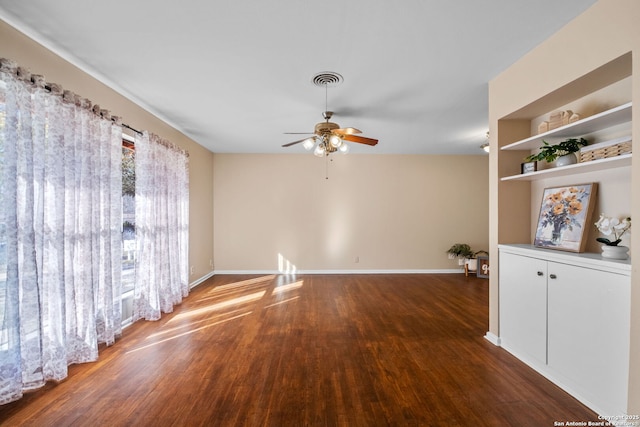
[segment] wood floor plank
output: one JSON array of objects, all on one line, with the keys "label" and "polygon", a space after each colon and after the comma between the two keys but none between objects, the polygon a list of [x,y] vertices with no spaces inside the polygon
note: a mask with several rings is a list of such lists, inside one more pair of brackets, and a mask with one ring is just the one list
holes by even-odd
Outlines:
[{"label": "wood floor plank", "polygon": [[196,288],[180,306],[157,322],[139,322],[126,329],[114,346],[101,349],[99,362],[70,367],[70,376],[59,384],[49,384],[18,401],[0,407],[0,425],[53,426],[375,426],[553,426],[555,421],[597,421],[597,415],[503,350],[483,339],[488,327],[488,280],[456,274],[390,274],[386,275],[315,275],[215,276]]}]

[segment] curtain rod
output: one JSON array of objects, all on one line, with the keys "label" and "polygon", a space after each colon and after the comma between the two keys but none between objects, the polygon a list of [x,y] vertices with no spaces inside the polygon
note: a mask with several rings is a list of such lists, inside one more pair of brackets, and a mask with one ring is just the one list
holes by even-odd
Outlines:
[{"label": "curtain rod", "polygon": [[[127,124],[123,123],[121,123],[121,126],[126,128],[140,135],[144,134],[143,133],[143,132],[136,129]],[[44,84],[44,89],[49,91],[50,93],[52,90],[52,86],[48,84]]]},{"label": "curtain rod", "polygon": [[[54,83],[47,83],[43,75],[32,74],[28,68],[21,67],[14,61],[6,58],[0,57],[0,71],[10,73],[19,79],[58,95],[62,96],[63,100],[68,100],[73,97],[79,99],[78,95],[69,90],[64,90],[61,85]],[[99,104],[93,104],[92,100],[84,99],[94,108],[87,108],[89,110],[105,119],[109,119],[118,125],[128,129],[139,135],[145,135],[142,131],[136,129],[127,124],[121,122],[121,117],[111,115],[109,111],[100,109]],[[189,155],[187,151],[177,146],[170,142],[158,137],[158,141],[164,145],[182,152],[188,157]]]},{"label": "curtain rod", "polygon": [[124,123],[122,123],[122,126],[140,135],[144,134],[140,131]]}]

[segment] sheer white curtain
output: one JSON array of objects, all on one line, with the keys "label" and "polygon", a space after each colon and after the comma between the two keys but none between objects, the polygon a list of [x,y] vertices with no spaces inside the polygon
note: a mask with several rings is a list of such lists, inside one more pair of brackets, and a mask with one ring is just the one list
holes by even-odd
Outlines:
[{"label": "sheer white curtain", "polygon": [[136,137],[135,146],[136,153],[135,166],[136,184],[135,207],[136,229],[136,276],[134,288],[134,306],[133,319],[159,320],[162,312],[167,313],[173,311],[173,306],[181,302],[183,297],[187,296],[189,291],[188,276],[188,227],[189,205],[188,156],[186,152],[155,135],[146,132]]},{"label": "sheer white curtain", "polygon": [[60,380],[66,377],[68,364],[97,360],[99,343],[112,344],[121,331],[121,186],[121,126],[104,117],[109,113],[91,107],[91,103],[53,85],[48,91],[41,76],[32,76],[11,61],[0,59],[0,404],[19,399],[24,391],[41,386],[48,380]]}]

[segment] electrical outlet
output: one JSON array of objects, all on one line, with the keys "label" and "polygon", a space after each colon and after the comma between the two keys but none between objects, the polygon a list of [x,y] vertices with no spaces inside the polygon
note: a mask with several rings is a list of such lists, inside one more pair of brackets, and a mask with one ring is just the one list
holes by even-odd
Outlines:
[{"label": "electrical outlet", "polygon": [[190,275],[193,275],[194,273],[194,266],[191,266],[190,269]]},{"label": "electrical outlet", "polygon": [[356,256],[354,261],[355,263],[359,263],[359,256]]}]

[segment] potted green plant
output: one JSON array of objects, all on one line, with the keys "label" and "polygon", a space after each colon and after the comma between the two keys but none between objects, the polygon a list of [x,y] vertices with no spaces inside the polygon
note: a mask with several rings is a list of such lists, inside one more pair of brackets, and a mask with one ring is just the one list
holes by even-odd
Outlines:
[{"label": "potted green plant", "polygon": [[531,162],[535,161],[539,162],[543,161],[554,165],[550,167],[564,166],[576,163],[578,159],[574,153],[578,152],[582,147],[588,144],[587,140],[583,138],[569,138],[555,145],[552,145],[543,140],[543,145],[538,153],[529,155],[525,159],[526,162]]},{"label": "potted green plant", "polygon": [[484,250],[474,251],[468,244],[464,243],[456,243],[447,250],[447,253],[450,259],[458,259],[459,265],[467,265],[469,270],[475,271],[477,268],[477,255],[482,254],[480,253],[488,254],[488,252]]}]

